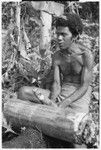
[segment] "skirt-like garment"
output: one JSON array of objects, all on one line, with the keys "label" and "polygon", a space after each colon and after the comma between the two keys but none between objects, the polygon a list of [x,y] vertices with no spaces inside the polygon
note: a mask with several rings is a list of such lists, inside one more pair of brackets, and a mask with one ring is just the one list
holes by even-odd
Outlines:
[{"label": "skirt-like garment", "polygon": [[[89,86],[85,94],[79,99],[74,102],[71,103],[68,107],[69,107],[75,111],[80,112],[84,112],[88,113],[89,111],[89,105],[91,97],[91,93],[92,89],[91,86]],[[61,92],[58,96],[57,99],[57,103],[60,104],[62,100],[63,102],[65,98],[70,96],[72,94],[78,89],[80,85],[79,84],[71,83],[66,83],[64,84],[63,84]]]}]

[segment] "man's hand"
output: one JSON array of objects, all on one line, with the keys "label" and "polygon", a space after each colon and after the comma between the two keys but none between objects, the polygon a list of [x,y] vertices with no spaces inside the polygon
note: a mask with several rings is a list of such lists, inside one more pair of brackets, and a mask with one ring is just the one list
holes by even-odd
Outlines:
[{"label": "man's hand", "polygon": [[55,107],[57,107],[57,104],[53,102],[48,98],[45,98],[43,94],[41,93],[39,93],[41,92],[36,89],[33,89],[34,94],[38,100],[38,102],[44,104],[49,105]]},{"label": "man's hand", "polygon": [[61,103],[59,106],[61,108],[65,108],[71,104],[71,99],[69,98],[67,99],[62,102]]},{"label": "man's hand", "polygon": [[52,90],[50,96],[50,100],[51,98],[54,102],[55,101],[57,96],[59,95],[61,90],[61,86],[56,83],[58,82],[54,82],[52,86]]}]

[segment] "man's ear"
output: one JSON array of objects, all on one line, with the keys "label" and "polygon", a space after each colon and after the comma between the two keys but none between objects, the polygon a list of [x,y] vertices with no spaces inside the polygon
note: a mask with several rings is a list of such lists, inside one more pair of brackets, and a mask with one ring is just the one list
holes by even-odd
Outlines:
[{"label": "man's ear", "polygon": [[72,37],[72,42],[76,42],[79,38],[79,35],[75,36]]}]

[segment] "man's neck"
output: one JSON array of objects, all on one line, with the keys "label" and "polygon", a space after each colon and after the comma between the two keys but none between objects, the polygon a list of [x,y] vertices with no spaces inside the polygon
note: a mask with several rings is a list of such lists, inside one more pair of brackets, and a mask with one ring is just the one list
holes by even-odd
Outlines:
[{"label": "man's neck", "polygon": [[65,49],[62,49],[60,50],[62,54],[63,52],[64,56],[66,54],[67,55],[71,55],[72,53],[69,48]]}]

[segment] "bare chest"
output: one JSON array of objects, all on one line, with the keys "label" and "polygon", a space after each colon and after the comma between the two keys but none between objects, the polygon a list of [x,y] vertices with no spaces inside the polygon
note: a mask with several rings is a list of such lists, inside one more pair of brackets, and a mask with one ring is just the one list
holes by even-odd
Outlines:
[{"label": "bare chest", "polygon": [[60,63],[60,69],[62,74],[65,75],[79,75],[81,72],[83,65],[83,61],[81,56],[63,56],[62,58],[61,56]]}]

